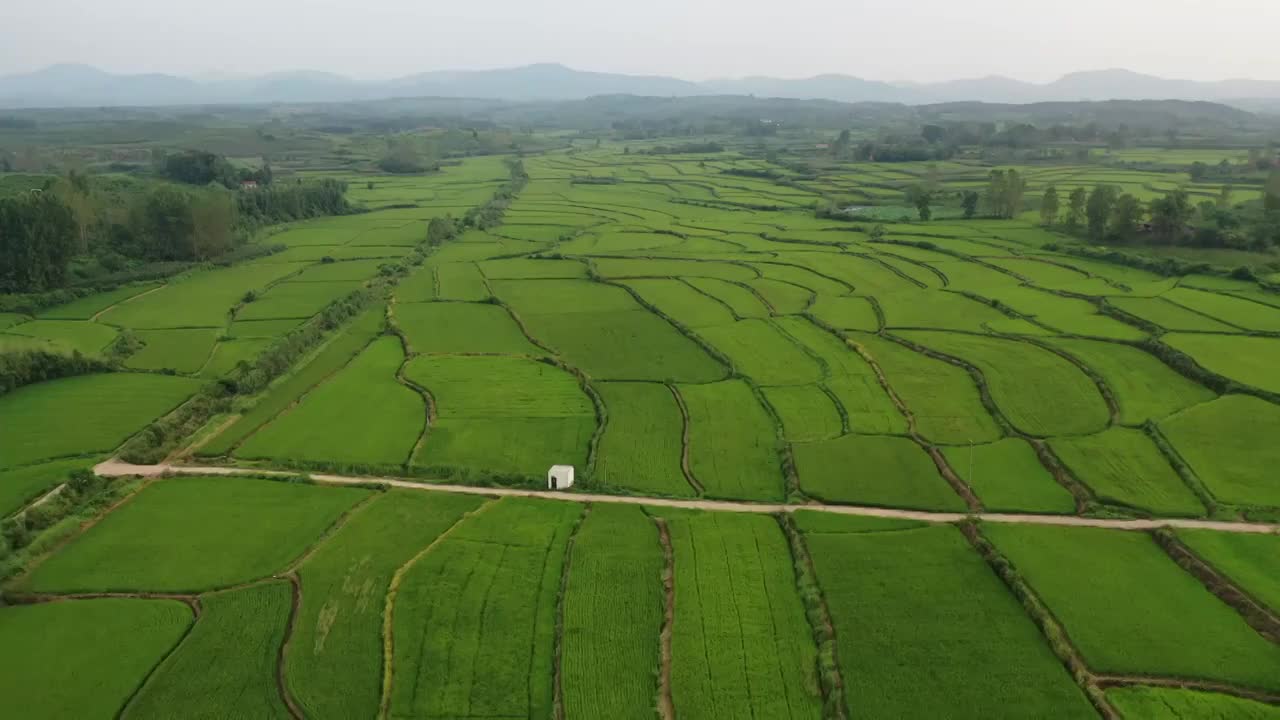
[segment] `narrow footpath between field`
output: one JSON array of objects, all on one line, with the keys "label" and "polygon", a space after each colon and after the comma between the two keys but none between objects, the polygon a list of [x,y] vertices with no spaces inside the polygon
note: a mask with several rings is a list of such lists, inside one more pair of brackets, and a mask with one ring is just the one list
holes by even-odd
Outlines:
[{"label": "narrow footpath between field", "polygon": [[[1280,533],[1280,524],[1203,520],[1183,518],[1112,519],[1046,514],[976,513],[935,512],[854,505],[800,504],[772,504],[701,499],[687,500],[633,496],[443,484],[396,478],[345,476],[322,473],[306,473],[310,478],[319,483],[342,485],[377,483],[399,488],[492,496],[522,496],[581,502],[619,503],[730,512],[773,513],[808,510],[860,516],[916,520],[926,522],[950,523],[972,518],[989,522],[1107,528],[1122,530],[1148,530],[1162,528],[1211,530],[1236,533]],[[150,465],[133,465],[112,459],[95,466],[94,471],[99,475],[108,477],[131,476],[153,477],[168,474],[203,475],[253,475],[288,476],[300,473],[244,468],[164,464]]]}]

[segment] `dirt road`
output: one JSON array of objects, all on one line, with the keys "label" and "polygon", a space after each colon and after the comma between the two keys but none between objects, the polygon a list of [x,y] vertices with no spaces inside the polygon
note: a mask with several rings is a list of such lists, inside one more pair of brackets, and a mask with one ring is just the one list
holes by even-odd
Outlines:
[{"label": "dirt road", "polygon": [[[321,473],[308,473],[315,482],[339,485],[379,483],[398,488],[493,496],[527,496],[581,502],[620,503],[733,512],[776,513],[802,509],[856,516],[917,520],[927,522],[955,522],[969,517],[989,522],[1107,528],[1123,530],[1148,530],[1160,528],[1205,529],[1237,533],[1280,533],[1280,524],[1236,522],[1179,518],[1141,519],[1109,519],[1045,514],[975,513],[935,512],[852,505],[808,504],[804,505],[774,504],[696,499],[683,500],[559,491],[549,491],[441,484],[396,478],[343,476]],[[224,467],[162,464],[154,465],[136,465],[109,460],[95,467],[95,473],[104,476],[137,476],[152,477],[167,474],[203,475],[267,475],[286,476],[298,473]]]}]

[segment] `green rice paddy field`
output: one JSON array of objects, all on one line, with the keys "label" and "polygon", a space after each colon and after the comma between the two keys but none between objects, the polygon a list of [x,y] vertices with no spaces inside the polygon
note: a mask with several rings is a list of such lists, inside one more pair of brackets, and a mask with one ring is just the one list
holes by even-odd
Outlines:
[{"label": "green rice paddy field", "polygon": [[[270,236],[283,253],[102,293],[37,313],[0,315],[0,351],[36,348],[103,358],[125,339],[136,345],[111,371],[34,383],[0,396],[0,716],[31,718],[1086,718],[1280,718],[1280,534],[1180,529],[1173,536],[1200,565],[1189,569],[1149,530],[1060,526],[1074,517],[1280,522],[1279,295],[1222,279],[1171,278],[1043,250],[1055,236],[1022,220],[886,224],[886,238],[811,213],[820,186],[898,201],[885,187],[919,177],[923,164],[827,168],[811,186],[722,173],[760,164],[736,155],[643,155],[608,146],[524,157],[528,179],[497,224],[428,249],[426,221],[484,203],[508,177],[500,158],[476,158],[427,176],[359,177],[350,194],[371,212],[295,223]],[[31,504],[51,490],[79,493],[70,473],[93,465],[200,393],[234,384],[249,365],[318,327],[323,338],[273,381],[232,398],[170,452],[169,462],[278,474],[245,478],[202,471],[141,482],[30,539],[17,532],[47,510]],[[450,493],[377,484],[331,486],[303,474],[331,473],[536,491],[549,464],[575,465],[577,490],[623,496],[628,502]],[[923,512],[894,520],[797,509],[807,503]],[[1085,182],[1087,168],[1028,169],[1031,184]],[[354,315],[331,323],[318,315],[353,292],[371,296]],[[942,180],[965,187],[986,169],[947,162]],[[1024,525],[960,517],[985,513],[1029,513]],[[1138,171],[1113,171],[1127,190],[1157,181]],[[617,178],[611,185],[572,182],[586,175]]]}]

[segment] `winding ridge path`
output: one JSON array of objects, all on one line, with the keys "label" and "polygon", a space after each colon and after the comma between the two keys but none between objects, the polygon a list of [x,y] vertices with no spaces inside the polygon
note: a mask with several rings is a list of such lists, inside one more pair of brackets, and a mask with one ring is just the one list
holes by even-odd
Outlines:
[{"label": "winding ridge path", "polygon": [[[346,476],[321,473],[305,473],[318,483],[341,485],[377,483],[399,488],[492,496],[526,496],[580,502],[618,503],[735,512],[766,513],[791,512],[802,509],[848,515],[913,520],[942,523],[956,522],[969,518],[998,523],[1028,524],[1089,527],[1139,531],[1162,528],[1185,529],[1205,529],[1236,533],[1280,533],[1280,524],[1205,520],[1183,518],[1115,519],[1043,514],[933,512],[857,505],[799,504],[776,504],[696,499],[681,500],[664,498],[431,483],[405,479],[373,476]],[[94,470],[98,475],[110,477],[129,476],[155,477],[167,474],[212,475],[288,476],[300,473],[246,468],[166,464],[134,465],[112,459],[95,466]]]}]

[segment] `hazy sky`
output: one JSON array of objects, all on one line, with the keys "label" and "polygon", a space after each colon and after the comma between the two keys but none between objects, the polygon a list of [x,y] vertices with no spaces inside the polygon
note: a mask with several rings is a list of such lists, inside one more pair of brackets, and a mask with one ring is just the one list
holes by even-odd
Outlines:
[{"label": "hazy sky", "polygon": [[908,2],[862,2],[855,0],[448,0],[0,0],[0,74],[27,71],[56,62],[83,62],[117,72],[250,73],[303,68],[326,70],[363,78],[383,78],[427,70],[507,67],[535,62],[560,62],[579,69],[673,75],[690,79],[761,74],[796,77],[834,71],[872,79],[928,81],[999,74],[1042,82],[1074,70],[1120,67],[1167,76],[1209,80],[1235,77],[1280,80],[1280,0],[1077,0],[1049,2],[1018,0],[915,0]]}]

